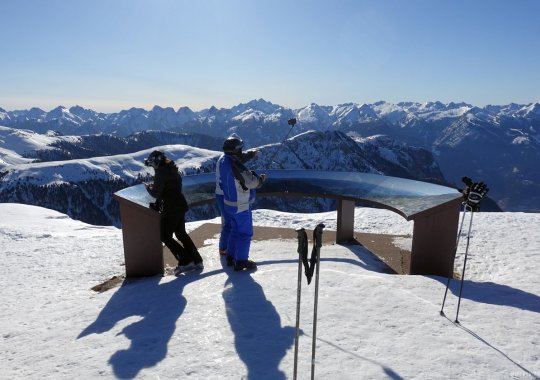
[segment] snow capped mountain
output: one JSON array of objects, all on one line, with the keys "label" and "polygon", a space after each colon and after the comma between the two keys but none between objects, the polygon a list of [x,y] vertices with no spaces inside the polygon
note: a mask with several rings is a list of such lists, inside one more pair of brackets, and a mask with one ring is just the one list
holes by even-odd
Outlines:
[{"label": "snow capped mountain", "polygon": [[48,135],[39,134],[29,130],[9,128],[0,126],[0,168],[6,164],[11,163],[11,164],[35,161],[36,151],[45,151],[54,149],[53,145],[61,140],[68,141],[74,143],[82,138],[77,136],[65,137],[59,137],[52,134]]},{"label": "snow capped mountain", "polygon": [[25,158],[20,155],[17,153],[7,149],[1,148],[0,149],[0,169],[4,166],[13,165],[24,163],[28,163],[34,161],[31,159]]},{"label": "snow capped mountain", "polygon": [[472,106],[465,103],[454,103],[444,104],[440,102],[428,102],[424,103],[406,102],[402,102],[394,104],[382,101],[374,103],[372,107],[378,116],[391,124],[402,126],[406,126],[418,120],[435,123],[435,122],[446,121],[459,117],[470,110]]},{"label": "snow capped mountain", "polygon": [[69,108],[68,112],[73,115],[77,116],[80,119],[85,122],[97,122],[105,120],[106,114],[102,113],[98,113],[90,109],[86,109],[80,106],[74,106],[70,108]]},{"label": "snow capped mountain", "polygon": [[[382,101],[371,104],[346,103],[334,106],[321,106],[313,103],[308,106],[295,110],[276,105],[263,99],[257,99],[246,103],[242,103],[229,109],[212,107],[201,111],[195,112],[187,107],[181,107],[175,112],[171,107],[163,108],[156,105],[149,111],[139,108],[133,108],[116,113],[106,114],[99,113],[77,106],[68,109],[60,106],[48,112],[35,108],[27,111],[0,111],[0,117],[4,125],[9,127],[22,128],[43,132],[44,128],[60,130],[68,134],[112,133],[123,136],[144,130],[171,130],[193,132],[194,125],[200,129],[210,127],[205,133],[218,136],[244,124],[269,124],[280,123],[293,116],[310,128],[299,131],[301,132],[311,129],[342,128],[372,123],[378,121],[392,126],[396,129],[429,123],[447,126],[468,113],[483,118],[491,118],[496,122],[510,118],[514,120],[532,119],[537,123],[540,116],[540,105],[537,103],[525,105],[511,104],[504,106],[488,106],[480,108],[464,103],[452,103],[444,104],[438,101],[425,103],[405,102],[394,104]],[[263,144],[267,141],[253,141],[253,145]]]},{"label": "snow capped mountain", "polygon": [[82,182],[90,180],[111,179],[135,180],[140,177],[145,177],[153,174],[152,170],[144,165],[144,160],[153,150],[158,149],[167,152],[167,156],[176,161],[180,171],[189,173],[206,166],[210,170],[208,162],[219,156],[219,152],[206,150],[184,145],[165,145],[159,147],[151,148],[131,154],[63,161],[54,161],[10,166],[4,174],[3,181],[12,182],[29,181],[36,185],[51,185],[61,182]]},{"label": "snow capped mountain", "polygon": [[353,103],[347,103],[333,107],[329,115],[331,117],[335,120],[334,123],[335,125],[338,121],[340,125],[349,125],[360,122],[365,121],[369,121],[373,120],[377,118],[377,116],[370,107],[364,104],[359,107]]},{"label": "snow capped mountain", "polygon": [[378,101],[372,105],[373,110],[383,119],[391,124],[399,125],[401,120],[406,120],[409,114],[406,109],[399,104],[393,104],[382,101]]},{"label": "snow capped mountain", "polygon": [[405,178],[418,179],[429,182],[452,186],[445,179],[441,170],[432,153],[427,150],[422,148],[412,147],[406,144],[392,139],[384,135],[376,135],[365,138],[352,135],[352,137],[356,142],[367,154],[370,159],[378,161],[378,167],[382,169],[385,174],[391,172],[393,176]]},{"label": "snow capped mountain", "polygon": [[4,109],[0,108],[0,122],[8,122],[9,117],[8,113]]},{"label": "snow capped mountain", "polygon": [[517,111],[514,113],[518,116],[526,118],[536,118],[540,117],[540,105],[539,103],[535,103],[521,108]]},{"label": "snow capped mountain", "polygon": [[[286,138],[313,130],[320,131],[331,130],[340,131],[356,138],[384,135],[412,147],[420,147],[431,151],[448,181],[458,186],[462,176],[472,176],[489,183],[498,182],[490,194],[509,211],[540,211],[540,203],[526,201],[522,194],[536,195],[540,186],[540,173],[532,163],[540,160],[540,104],[514,104],[479,107],[464,103],[419,102],[402,102],[394,104],[382,101],[371,104],[346,103],[334,106],[321,106],[314,103],[296,110],[280,106],[262,99],[257,99],[226,109],[213,107],[195,112],[185,106],[177,110],[155,106],[149,111],[139,108],[133,108],[116,113],[102,114],[76,106],[69,109],[58,107],[48,113],[36,108],[26,111],[0,111],[0,123],[8,127],[29,130],[43,134],[53,131],[65,135],[87,135],[108,134],[118,138],[127,138],[139,132],[151,130],[187,134],[203,134],[219,140],[233,133],[241,135],[247,148],[277,143]],[[94,151],[98,155],[127,153],[136,151],[107,149],[99,153],[97,138],[92,144],[87,137],[77,152],[62,142],[62,147],[39,155],[42,161],[70,157],[86,157]],[[3,162],[20,162],[21,157],[7,158],[11,149],[3,145]],[[292,128],[286,123],[289,118],[296,118],[298,123]],[[122,142],[118,146],[134,146],[133,143]],[[105,144],[112,146],[113,137],[109,137]],[[191,143],[172,139],[170,143]],[[169,142],[160,140],[158,146]],[[139,151],[147,146],[138,146]],[[504,177],[504,184],[499,182]]]},{"label": "snow capped mountain", "polygon": [[319,170],[334,171],[354,171],[395,176],[426,181],[448,185],[432,155],[429,151],[419,148],[413,148],[384,136],[373,136],[369,138],[363,138],[337,131],[310,131],[298,135],[285,141],[284,144],[272,144],[258,148],[265,153],[258,155],[249,163],[254,167],[259,168]]},{"label": "snow capped mountain", "polygon": [[[217,158],[221,155],[221,151],[201,149],[185,145],[164,145],[150,148],[133,153],[109,156],[25,164],[13,164],[0,169],[0,202],[13,202],[37,205],[66,213],[72,217],[92,224],[119,225],[118,206],[111,194],[121,189],[150,179],[153,172],[142,163],[153,149],[160,149],[176,162],[181,172],[185,175],[214,171]],[[312,131],[293,137],[282,144],[273,144],[259,147],[259,154],[247,165],[258,170],[284,168],[344,171],[358,171],[398,176],[441,183],[446,183],[431,154],[423,149],[423,156],[418,154],[416,150],[385,139],[385,157],[380,156],[375,143],[356,142],[345,134],[337,131],[316,132]],[[330,208],[331,202],[305,202],[311,211],[320,211],[320,207]],[[414,174],[409,173],[408,161],[414,162]],[[204,213],[213,212],[212,218],[217,211],[204,209]]]},{"label": "snow capped mountain", "polygon": [[247,111],[257,111],[261,112],[265,114],[270,114],[276,112],[283,107],[276,105],[261,98],[261,99],[252,100],[247,103],[242,103],[236,106],[233,106],[230,110],[232,115],[237,115],[243,113]]},{"label": "snow capped mountain", "polygon": [[366,157],[360,146],[342,132],[330,131],[319,132],[311,131],[300,134],[289,139],[282,144],[274,144],[265,146],[261,148],[266,154],[257,156],[250,164],[258,168],[295,169],[342,171],[356,171],[381,174],[373,161]]},{"label": "snow capped mountain", "polygon": [[65,119],[73,121],[77,120],[80,121],[80,119],[74,115],[70,113],[68,109],[67,109],[63,106],[59,106],[45,114],[45,121],[56,120],[65,120]]},{"label": "snow capped mountain", "polygon": [[154,129],[163,129],[164,125],[166,130],[175,127],[177,122],[177,115],[172,107],[163,108],[156,105],[152,109],[149,114],[149,118],[154,119],[156,126],[160,126],[162,128],[151,128]]},{"label": "snow capped mountain", "polygon": [[433,149],[442,171],[449,180],[457,179],[469,172],[471,177],[480,178],[491,185],[490,196],[497,200],[500,207],[506,210],[535,211],[540,210],[540,174],[535,163],[540,160],[540,137],[538,133],[538,120],[532,120],[530,124],[523,122],[518,122],[512,118],[509,122],[506,115],[494,115],[487,112],[471,110],[443,130],[440,135],[433,143]]},{"label": "snow capped mountain", "polygon": [[312,125],[319,126],[318,130],[319,129],[323,128],[327,128],[332,125],[333,120],[330,116],[330,112],[332,111],[332,107],[325,106],[320,106],[312,102],[309,106],[297,110],[296,115],[298,122],[307,125]]},{"label": "snow capped mountain", "polygon": [[[223,122],[225,126],[229,127],[228,132],[233,132],[238,133],[240,131],[249,136],[253,132],[249,130],[261,126],[273,127],[281,123],[285,123],[288,118],[294,117],[292,110],[286,109],[280,106],[275,105],[262,99],[258,99],[233,107],[229,110],[220,110],[220,119],[229,118]],[[262,132],[258,132],[258,136],[249,137],[245,139],[253,146],[259,145],[265,142],[269,141],[267,136]],[[204,123],[202,119],[199,122]],[[246,131],[246,127],[250,127]]]}]

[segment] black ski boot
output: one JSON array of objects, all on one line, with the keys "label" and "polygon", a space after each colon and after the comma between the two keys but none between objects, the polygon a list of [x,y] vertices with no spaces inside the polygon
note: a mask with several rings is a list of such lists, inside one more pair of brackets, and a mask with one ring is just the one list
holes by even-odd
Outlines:
[{"label": "black ski boot", "polygon": [[234,258],[231,256],[227,255],[226,258],[226,265],[229,266],[233,266],[234,264]]},{"label": "black ski boot", "polygon": [[234,263],[234,270],[236,271],[249,270],[255,270],[258,268],[257,267],[256,263],[250,260],[239,260]]}]

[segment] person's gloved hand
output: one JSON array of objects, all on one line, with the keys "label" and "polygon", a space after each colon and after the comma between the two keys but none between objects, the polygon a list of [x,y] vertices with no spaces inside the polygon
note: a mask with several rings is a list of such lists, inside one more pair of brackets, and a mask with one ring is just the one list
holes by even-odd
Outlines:
[{"label": "person's gloved hand", "polygon": [[252,149],[242,153],[241,157],[241,161],[244,163],[254,158],[259,152],[257,149]]},{"label": "person's gloved hand", "polygon": [[266,174],[263,173],[263,174],[258,175],[259,183],[257,187],[258,190],[263,184],[266,178]]}]

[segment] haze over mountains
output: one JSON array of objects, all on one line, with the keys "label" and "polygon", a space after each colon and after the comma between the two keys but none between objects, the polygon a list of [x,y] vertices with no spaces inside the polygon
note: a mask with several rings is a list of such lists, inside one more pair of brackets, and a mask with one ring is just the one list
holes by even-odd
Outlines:
[{"label": "haze over mountains", "polygon": [[[156,106],[149,111],[137,108],[106,114],[79,107],[59,107],[48,112],[36,108],[20,111],[6,111],[0,108],[0,159],[0,200],[36,204],[55,209],[91,223],[115,225],[115,206],[98,204],[92,217],[77,217],[77,212],[65,210],[66,205],[43,205],[44,199],[67,198],[57,194],[59,187],[69,187],[72,194],[80,193],[75,204],[80,204],[83,198],[94,203],[99,192],[107,193],[139,182],[150,173],[141,163],[149,149],[162,145],[180,163],[185,174],[212,171],[224,137],[234,132],[243,138],[247,147],[259,147],[262,153],[249,165],[255,168],[294,168],[365,171],[429,181],[459,187],[462,175],[488,183],[491,196],[504,211],[540,212],[540,170],[537,163],[540,157],[540,104],[477,107],[463,103],[403,103],[343,104],[335,106],[321,106],[314,104],[298,109],[290,109],[259,99],[228,108],[193,111],[184,106],[177,110]],[[295,117],[298,123],[291,129],[286,120]],[[294,137],[279,145],[289,131]],[[93,190],[89,192],[82,183],[93,183]],[[136,161],[138,168],[129,168]]]}]

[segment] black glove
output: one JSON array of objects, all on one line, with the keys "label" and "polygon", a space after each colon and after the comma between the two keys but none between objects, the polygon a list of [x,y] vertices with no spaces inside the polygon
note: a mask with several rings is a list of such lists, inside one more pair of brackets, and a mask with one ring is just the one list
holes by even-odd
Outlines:
[{"label": "black glove", "polygon": [[245,153],[246,160],[250,160],[254,158],[258,153],[258,150],[253,149],[246,152]]},{"label": "black glove", "polygon": [[150,202],[149,204],[149,208],[155,211],[160,212],[160,205],[159,201],[156,200],[155,202]]},{"label": "black glove", "polygon": [[467,193],[464,192],[464,197],[466,196],[465,202],[471,207],[473,211],[479,211],[480,207],[480,203],[489,190],[484,182],[478,182],[476,183],[472,183],[467,189]]}]

